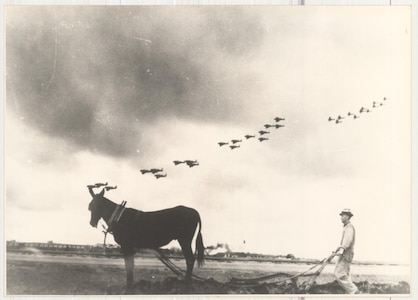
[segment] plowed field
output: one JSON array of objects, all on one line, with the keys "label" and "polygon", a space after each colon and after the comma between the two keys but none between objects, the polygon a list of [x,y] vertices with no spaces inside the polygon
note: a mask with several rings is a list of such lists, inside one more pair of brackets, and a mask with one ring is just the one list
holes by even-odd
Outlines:
[{"label": "plowed field", "polygon": [[[158,260],[149,258],[136,258],[133,289],[127,291],[125,287],[125,272],[123,258],[98,258],[75,256],[50,256],[20,255],[14,254],[7,257],[6,290],[7,295],[115,295],[132,294],[165,295],[216,294],[306,294],[302,288],[304,283],[299,279],[296,285],[290,281],[286,281],[279,283],[267,283],[250,287],[232,283],[232,278],[254,278],[279,272],[285,272],[292,275],[307,270],[310,266],[303,264],[282,264],[251,262],[225,262],[209,261],[201,268],[196,268],[194,274],[205,280],[194,280],[189,284],[177,277]],[[354,265],[353,272],[353,279],[363,294],[410,294],[410,288],[407,275],[398,274],[389,268],[361,268]],[[338,294],[342,293],[332,274],[332,266],[328,266],[317,279],[316,284],[309,290],[309,294]],[[174,263],[183,268],[184,262],[176,259]]]}]

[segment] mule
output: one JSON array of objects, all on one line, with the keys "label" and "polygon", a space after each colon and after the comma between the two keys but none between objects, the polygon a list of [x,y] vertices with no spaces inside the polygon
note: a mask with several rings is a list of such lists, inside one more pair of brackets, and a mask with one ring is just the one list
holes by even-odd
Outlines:
[{"label": "mule", "polygon": [[100,219],[104,220],[108,226],[108,232],[112,232],[115,242],[119,244],[124,258],[126,271],[127,289],[131,288],[133,283],[134,257],[136,249],[142,248],[155,250],[167,244],[173,240],[177,240],[180,245],[186,261],[186,281],[190,282],[194,265],[196,259],[192,249],[192,241],[198,227],[198,233],[196,239],[196,249],[198,266],[200,267],[204,262],[204,248],[201,230],[202,225],[199,213],[195,209],[182,206],[178,206],[171,208],[157,211],[145,212],[131,208],[126,208],[119,205],[104,197],[105,189],[104,187],[100,193],[94,194],[93,189],[104,185],[101,184],[88,186],[89,192],[93,198],[88,206],[91,213],[90,225],[96,227]]}]

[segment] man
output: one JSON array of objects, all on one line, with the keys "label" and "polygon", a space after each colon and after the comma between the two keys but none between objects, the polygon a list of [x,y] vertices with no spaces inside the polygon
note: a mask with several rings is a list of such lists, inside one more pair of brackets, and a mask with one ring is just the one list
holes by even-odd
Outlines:
[{"label": "man", "polygon": [[349,209],[343,209],[340,214],[341,220],[344,225],[341,243],[337,250],[336,254],[338,258],[334,273],[338,283],[344,289],[345,293],[350,294],[354,294],[359,293],[358,289],[353,282],[351,278],[350,270],[350,266],[353,259],[354,254],[355,234],[355,230],[354,226],[350,222],[350,220],[353,215]]}]

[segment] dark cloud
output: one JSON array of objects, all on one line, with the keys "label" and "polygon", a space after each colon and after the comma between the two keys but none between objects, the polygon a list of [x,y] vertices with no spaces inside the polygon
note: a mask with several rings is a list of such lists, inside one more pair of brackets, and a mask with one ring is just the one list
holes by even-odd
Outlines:
[{"label": "dark cloud", "polygon": [[79,147],[116,156],[128,156],[132,151],[132,147],[141,142],[141,134],[161,118],[180,118],[202,121],[229,121],[234,118],[239,119],[241,108],[240,102],[230,100],[245,94],[251,85],[246,82],[241,86],[218,80],[240,71],[235,68],[249,54],[254,55],[262,40],[263,30],[257,19],[247,17],[244,10],[188,8],[181,10],[171,7],[127,7],[118,8],[110,7],[14,7],[7,9],[6,34],[6,63],[8,96],[13,92],[15,101],[7,101],[7,108],[19,114],[32,126],[51,136],[62,138]]}]

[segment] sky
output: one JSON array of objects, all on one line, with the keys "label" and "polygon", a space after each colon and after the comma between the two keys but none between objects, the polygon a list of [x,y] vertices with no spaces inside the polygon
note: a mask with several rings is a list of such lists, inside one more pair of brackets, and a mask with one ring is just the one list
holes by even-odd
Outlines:
[{"label": "sky", "polygon": [[[226,243],[231,250],[322,259],[338,248],[343,227],[338,213],[349,207],[354,214],[352,222],[356,228],[355,260],[364,260],[411,263],[411,35],[410,10],[406,7],[326,7],[230,6],[226,7],[162,6],[89,7],[85,6],[5,7],[6,58],[5,151],[5,240],[86,244],[103,243],[103,232],[89,225],[90,215],[87,206],[91,199],[86,186],[99,181],[119,186],[105,196],[117,203],[126,200],[128,207],[149,211],[184,205],[195,208],[201,215],[203,240],[206,246]],[[268,140],[261,142],[257,139],[265,124],[276,124],[274,117],[283,117],[282,128],[269,128]],[[157,179],[138,170],[162,167],[167,177]],[[174,165],[173,160],[198,160],[199,166]],[[242,140],[234,150],[217,143]],[[344,118],[338,124],[327,119],[340,116]],[[371,112],[359,113],[363,106]],[[247,140],[245,134],[256,135]]]}]

